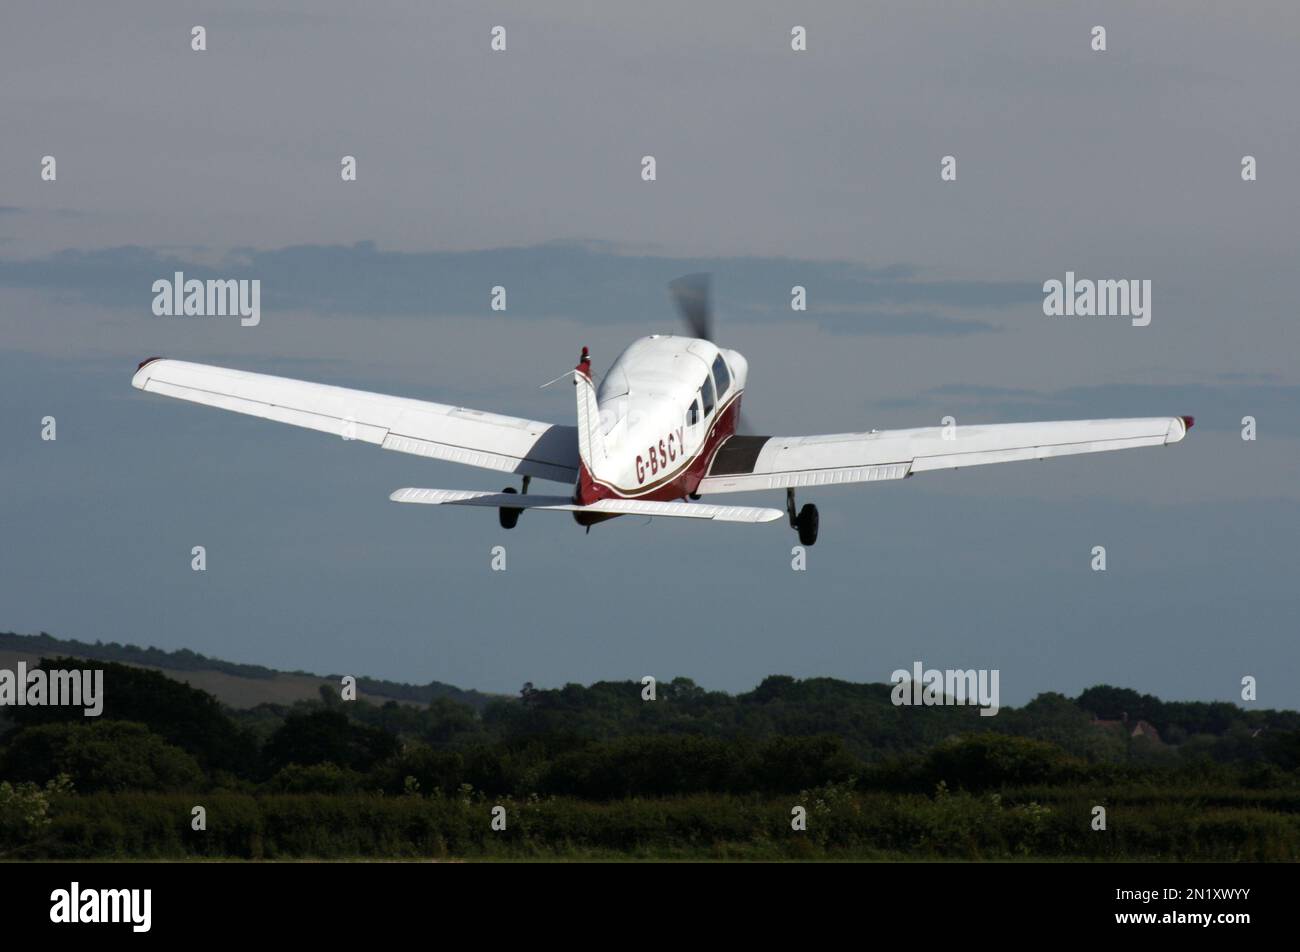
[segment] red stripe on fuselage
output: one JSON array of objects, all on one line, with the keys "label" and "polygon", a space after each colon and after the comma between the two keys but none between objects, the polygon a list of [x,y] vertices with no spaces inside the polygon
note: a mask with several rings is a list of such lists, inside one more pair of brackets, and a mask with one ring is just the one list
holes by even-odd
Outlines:
[{"label": "red stripe on fuselage", "polygon": [[740,401],[743,391],[738,391],[715,412],[710,430],[700,450],[673,473],[653,483],[634,489],[621,488],[611,484],[594,480],[584,464],[580,463],[578,484],[575,500],[578,504],[587,505],[603,499],[646,499],[658,501],[678,500],[694,492],[706,474],[721,443],[735,433],[739,414]]}]

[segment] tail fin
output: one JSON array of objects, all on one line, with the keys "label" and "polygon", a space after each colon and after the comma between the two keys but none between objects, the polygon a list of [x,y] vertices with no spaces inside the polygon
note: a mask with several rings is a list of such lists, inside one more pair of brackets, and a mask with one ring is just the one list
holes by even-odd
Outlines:
[{"label": "tail fin", "polygon": [[580,462],[589,475],[596,476],[604,469],[607,458],[604,437],[600,425],[600,416],[595,389],[590,374],[590,357],[588,349],[584,345],[580,361],[574,372]]}]

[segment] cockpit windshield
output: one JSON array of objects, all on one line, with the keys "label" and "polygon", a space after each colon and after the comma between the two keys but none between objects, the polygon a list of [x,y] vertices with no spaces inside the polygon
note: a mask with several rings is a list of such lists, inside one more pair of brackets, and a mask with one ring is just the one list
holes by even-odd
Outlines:
[{"label": "cockpit windshield", "polygon": [[716,383],[718,396],[721,397],[726,394],[730,386],[730,375],[728,367],[721,354],[718,354],[713,364],[713,376]]}]

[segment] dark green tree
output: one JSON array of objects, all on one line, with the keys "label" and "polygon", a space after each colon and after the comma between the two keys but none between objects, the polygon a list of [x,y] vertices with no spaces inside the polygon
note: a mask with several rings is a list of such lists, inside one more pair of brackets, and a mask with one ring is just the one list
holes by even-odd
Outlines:
[{"label": "dark green tree", "polygon": [[399,746],[397,738],[381,729],[352,722],[342,711],[330,709],[290,717],[270,738],[264,750],[264,758],[271,771],[277,771],[292,764],[305,765],[328,763],[361,772],[369,771],[375,764],[396,754]]},{"label": "dark green tree", "polygon": [[6,779],[43,783],[63,774],[70,776],[76,790],[83,793],[106,791],[194,791],[204,786],[204,775],[194,758],[178,747],[169,744],[143,724],[120,721],[96,720],[79,723],[51,723],[25,728],[13,738],[4,751],[3,772]]}]

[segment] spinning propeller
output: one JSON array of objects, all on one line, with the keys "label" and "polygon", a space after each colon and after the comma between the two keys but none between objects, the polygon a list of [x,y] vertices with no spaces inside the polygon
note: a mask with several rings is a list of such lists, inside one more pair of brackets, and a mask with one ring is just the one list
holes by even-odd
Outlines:
[{"label": "spinning propeller", "polygon": [[[682,317],[693,337],[703,339],[716,344],[714,318],[711,302],[710,287],[711,277],[710,273],[693,273],[676,279],[669,284],[669,290]],[[743,410],[738,417],[736,432],[742,434],[754,433]]]}]

